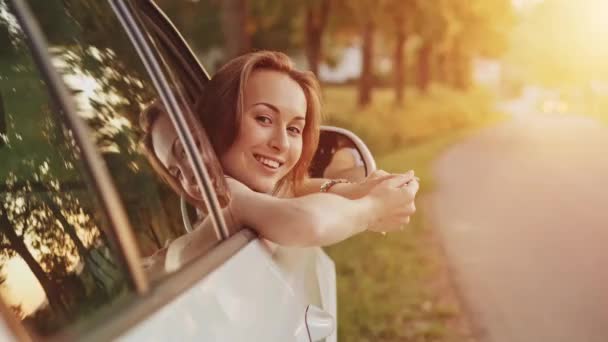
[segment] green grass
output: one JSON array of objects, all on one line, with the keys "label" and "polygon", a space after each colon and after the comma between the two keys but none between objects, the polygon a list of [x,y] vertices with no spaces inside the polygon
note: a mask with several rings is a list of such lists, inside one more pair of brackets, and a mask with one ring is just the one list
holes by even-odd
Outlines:
[{"label": "green grass", "polygon": [[[338,295],[338,336],[340,341],[459,341],[467,339],[452,324],[459,314],[458,305],[444,299],[445,295],[436,285],[441,276],[443,259],[438,249],[432,241],[431,227],[422,206],[418,204],[418,211],[404,231],[390,233],[384,236],[376,233],[365,233],[328,248],[327,252],[336,263]],[[374,104],[359,112],[353,105],[354,89],[341,89],[329,89],[325,91],[327,106],[330,111],[330,122],[353,130],[382,153],[375,153],[378,167],[390,172],[404,172],[412,168],[421,179],[421,188],[418,199],[430,193],[434,186],[431,169],[433,160],[447,147],[469,135],[477,128],[497,120],[500,116],[487,107],[485,100],[476,99],[477,103],[468,104],[473,112],[477,106],[480,114],[470,114],[466,122],[450,129],[443,123],[437,124],[437,117],[428,113],[439,110],[430,107],[434,101],[441,101],[439,106],[449,110],[451,99],[436,99],[437,94],[429,95],[432,99],[410,96],[410,104],[403,108],[392,106],[390,93],[387,89],[377,93]],[[411,139],[415,134],[399,125],[407,124],[408,119],[415,121],[418,127],[426,127],[428,132],[421,138]],[[404,134],[394,146],[381,141],[387,137],[385,131],[399,132],[401,128]],[[453,101],[466,101],[469,94],[463,94],[464,100],[457,98],[457,94],[449,94]],[[394,120],[377,120],[380,111]],[[341,102],[346,104],[344,114],[336,114]],[[412,112],[412,108],[421,108],[427,105],[427,112],[422,111]],[[451,117],[451,123],[460,120]],[[365,121],[371,122],[366,130]],[[400,115],[407,119],[394,119]]]}]

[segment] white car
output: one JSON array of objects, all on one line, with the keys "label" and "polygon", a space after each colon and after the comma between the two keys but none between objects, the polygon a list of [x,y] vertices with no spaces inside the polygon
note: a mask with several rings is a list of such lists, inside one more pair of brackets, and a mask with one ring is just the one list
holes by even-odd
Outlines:
[{"label": "white car", "polygon": [[[320,248],[271,248],[251,230],[245,229],[231,236],[217,219],[215,238],[196,259],[169,272],[165,267],[165,247],[182,234],[189,234],[195,212],[176,196],[160,179],[137,145],[142,132],[137,120],[142,108],[159,99],[171,116],[186,148],[197,149],[187,124],[189,112],[210,77],[167,18],[151,0],[48,0],[42,1],[0,0],[0,237],[1,340],[49,340],[216,341],[336,341],[336,289],[334,263]],[[353,133],[337,128],[323,127],[320,147],[310,172],[312,176],[363,178],[376,167],[367,147]],[[210,215],[218,215],[219,211],[214,169],[208,141],[202,141],[203,157],[193,164],[208,198]]]}]

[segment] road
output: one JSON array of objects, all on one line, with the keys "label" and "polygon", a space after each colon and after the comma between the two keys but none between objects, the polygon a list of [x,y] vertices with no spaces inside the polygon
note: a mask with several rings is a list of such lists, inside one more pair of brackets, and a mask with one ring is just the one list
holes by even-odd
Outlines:
[{"label": "road", "polygon": [[474,332],[480,342],[608,342],[608,127],[584,117],[548,115],[514,115],[512,120],[487,129],[446,151],[434,164],[437,187],[431,201],[433,219],[446,254],[455,285],[471,318]]}]

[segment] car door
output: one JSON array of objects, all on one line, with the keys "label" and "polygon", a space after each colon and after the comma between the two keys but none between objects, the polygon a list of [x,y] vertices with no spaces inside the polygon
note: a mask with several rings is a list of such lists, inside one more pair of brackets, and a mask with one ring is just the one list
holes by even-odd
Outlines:
[{"label": "car door", "polygon": [[[229,293],[228,289],[233,288],[231,297],[237,298],[239,293],[251,293],[253,298],[258,297],[264,303],[268,314],[272,311],[276,310],[277,319],[252,320],[251,325],[261,332],[263,326],[268,326],[268,334],[259,337],[281,336],[275,325],[280,324],[285,326],[296,325],[286,329],[287,334],[293,337],[296,331],[302,332],[302,326],[306,311],[310,305],[321,308],[330,313],[329,317],[335,317],[336,310],[335,283],[335,268],[333,263],[320,248],[287,248],[278,246],[268,247],[268,242],[258,241],[247,247],[252,250],[243,250],[233,257],[234,269],[222,266],[217,272],[217,280],[218,284],[227,281],[224,286],[214,286],[210,288],[222,289],[220,293]],[[180,82],[184,88],[193,85],[187,92],[196,94],[203,91],[208,77],[206,72],[198,62],[184,40],[168,19],[152,1],[143,0],[135,2],[144,27],[151,36],[161,55],[175,75],[184,75],[184,80]],[[258,260],[265,265],[263,270],[256,269],[255,273],[268,275],[254,277],[243,289],[234,277],[229,281],[232,275],[252,271],[252,260]],[[275,293],[269,297],[259,296],[252,293]],[[251,309],[259,306],[258,302],[251,302]],[[192,74],[198,76],[198,81],[191,81]],[[251,301],[252,296],[244,296],[242,300]],[[277,310],[273,306],[290,308],[286,310]],[[207,281],[216,281],[211,275]],[[244,271],[235,271],[241,267]],[[283,299],[276,303],[277,298]],[[219,292],[216,297],[221,298]]]},{"label": "car door", "polygon": [[[335,313],[335,282],[332,262],[319,250],[271,250],[248,229],[228,238],[219,222],[214,225],[216,236],[200,256],[171,273],[145,267],[147,261],[162,260],[164,246],[185,233],[175,195],[164,186],[136,148],[137,137],[136,114],[159,97],[175,122],[186,121],[187,111],[179,105],[192,103],[196,87],[204,86],[205,72],[193,77],[191,52],[186,48],[167,48],[161,31],[145,23],[147,2],[48,1],[28,3],[14,0],[10,9],[0,0],[0,28],[5,28],[12,45],[4,58],[1,88],[10,129],[2,136],[7,143],[3,148],[5,165],[0,174],[5,198],[1,226],[5,241],[2,268],[11,293],[2,292],[5,322],[17,338],[80,339],[106,339],[119,336],[123,339],[270,340],[309,340],[311,327],[306,325],[306,312],[319,314],[308,305],[315,304]],[[192,134],[176,123],[176,129],[182,131],[182,143],[195,151]],[[198,179],[215,197],[209,172]],[[206,212],[219,211],[217,198],[211,199]],[[194,160],[200,172],[210,160]],[[34,292],[39,300],[27,302]],[[173,32],[166,35],[172,39],[180,36]],[[18,278],[25,271],[29,278]]]}]

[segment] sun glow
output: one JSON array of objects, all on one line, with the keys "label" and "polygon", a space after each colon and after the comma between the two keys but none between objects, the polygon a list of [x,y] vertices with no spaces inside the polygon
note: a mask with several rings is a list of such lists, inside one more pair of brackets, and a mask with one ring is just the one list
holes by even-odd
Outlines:
[{"label": "sun glow", "polygon": [[0,289],[3,298],[9,306],[19,306],[23,314],[27,315],[35,311],[42,304],[46,301],[46,297],[40,284],[27,265],[20,257],[13,257],[3,265],[3,274],[10,275],[2,285]]}]

